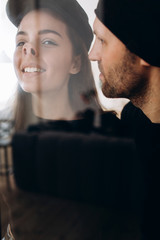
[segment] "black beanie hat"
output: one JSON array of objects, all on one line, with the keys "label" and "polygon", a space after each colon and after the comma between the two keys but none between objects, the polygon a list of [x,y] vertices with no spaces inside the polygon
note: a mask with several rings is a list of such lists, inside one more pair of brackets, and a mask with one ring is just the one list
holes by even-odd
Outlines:
[{"label": "black beanie hat", "polygon": [[97,8],[95,11],[96,15],[101,22],[118,38],[123,42],[130,51],[134,53],[138,56],[143,59],[151,65],[160,67],[160,0],[99,0]]},{"label": "black beanie hat", "polygon": [[79,35],[84,41],[86,46],[87,50],[89,50],[91,43],[93,39],[93,35],[92,30],[89,24],[87,15],[83,9],[76,0],[8,0],[6,7],[6,10],[8,17],[13,24],[17,27],[18,27],[22,19],[26,14],[32,10],[45,8],[55,12],[59,14],[63,17],[64,21],[72,27]]}]

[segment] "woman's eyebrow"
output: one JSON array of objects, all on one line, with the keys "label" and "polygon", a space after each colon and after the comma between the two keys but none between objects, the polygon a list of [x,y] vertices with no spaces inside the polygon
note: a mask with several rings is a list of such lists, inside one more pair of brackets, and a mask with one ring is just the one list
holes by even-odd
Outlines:
[{"label": "woman's eyebrow", "polygon": [[39,35],[51,33],[57,35],[62,38],[62,35],[56,31],[55,30],[45,29],[44,30],[40,30],[38,33]]},{"label": "woman's eyebrow", "polygon": [[[61,39],[62,37],[62,35],[56,31],[55,30],[45,29],[43,30],[41,30],[37,33],[40,35],[47,34],[51,33],[56,35],[60,37]],[[17,31],[16,37],[20,35],[26,36],[27,34],[27,32],[23,31],[19,31],[18,33]]]},{"label": "woman's eyebrow", "polygon": [[27,33],[23,31],[19,31],[18,33],[17,31],[16,37],[20,35],[24,35],[23,36],[27,35]]}]

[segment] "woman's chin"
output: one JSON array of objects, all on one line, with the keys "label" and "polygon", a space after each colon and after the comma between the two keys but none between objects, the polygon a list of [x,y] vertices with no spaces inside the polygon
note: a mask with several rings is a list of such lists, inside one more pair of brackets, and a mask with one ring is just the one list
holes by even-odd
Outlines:
[{"label": "woman's chin", "polygon": [[21,87],[23,91],[28,93],[35,94],[37,93],[37,95],[40,91],[39,87],[35,86],[29,86],[25,84],[21,84]]}]

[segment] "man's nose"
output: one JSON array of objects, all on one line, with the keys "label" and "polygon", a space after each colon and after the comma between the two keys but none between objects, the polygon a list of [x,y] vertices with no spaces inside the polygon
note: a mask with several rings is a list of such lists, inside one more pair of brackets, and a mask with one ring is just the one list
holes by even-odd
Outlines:
[{"label": "man's nose", "polygon": [[89,53],[89,57],[90,61],[99,61],[100,59],[100,49],[98,49],[98,47],[96,43],[94,43]]}]

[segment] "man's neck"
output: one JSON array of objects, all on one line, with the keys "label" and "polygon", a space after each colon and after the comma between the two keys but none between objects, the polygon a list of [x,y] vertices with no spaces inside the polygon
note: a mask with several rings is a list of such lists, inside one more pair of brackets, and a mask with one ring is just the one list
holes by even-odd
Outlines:
[{"label": "man's neck", "polygon": [[144,109],[142,109],[142,110],[147,117],[154,123],[160,123],[160,106],[159,106],[151,105],[153,106],[148,106]]},{"label": "man's neck", "polygon": [[160,123],[160,72],[159,68],[153,68],[153,70],[150,77],[148,90],[147,88],[144,96],[139,96],[139,98],[133,99],[133,101],[131,100],[134,105],[140,108],[149,119],[154,123]]}]

